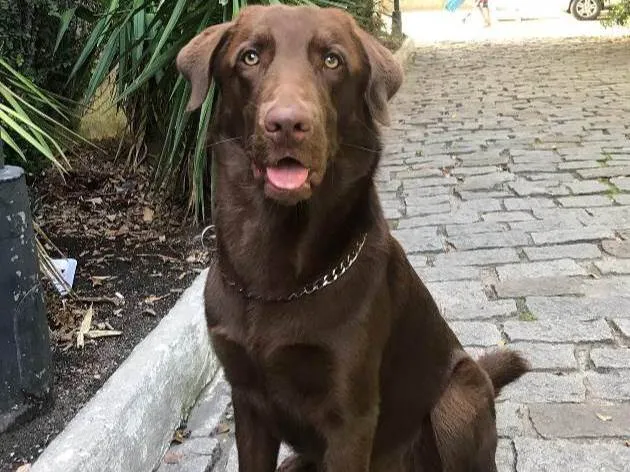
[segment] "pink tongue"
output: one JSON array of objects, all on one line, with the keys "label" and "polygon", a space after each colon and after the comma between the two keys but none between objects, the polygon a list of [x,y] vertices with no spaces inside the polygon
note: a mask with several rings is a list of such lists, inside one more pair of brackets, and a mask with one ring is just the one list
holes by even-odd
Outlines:
[{"label": "pink tongue", "polygon": [[268,180],[277,188],[287,190],[293,190],[299,188],[306,182],[308,175],[308,169],[302,166],[295,164],[282,164],[278,166],[270,166],[266,168]]}]

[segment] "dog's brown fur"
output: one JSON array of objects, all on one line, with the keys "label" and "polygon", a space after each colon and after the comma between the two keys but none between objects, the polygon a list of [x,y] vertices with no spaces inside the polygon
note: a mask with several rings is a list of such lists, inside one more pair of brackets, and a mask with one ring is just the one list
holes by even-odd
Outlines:
[{"label": "dog's brown fur", "polygon": [[[387,227],[373,181],[381,149],[376,122],[387,123],[387,103],[402,83],[402,71],[390,53],[341,10],[280,7],[248,7],[232,22],[209,28],[191,41],[178,56],[178,68],[193,86],[189,109],[201,106],[213,75],[222,93],[212,139],[217,167],[215,220],[218,238],[218,256],[211,264],[205,291],[206,313],[213,344],[232,387],[240,472],[274,472],[280,441],[287,441],[298,453],[280,466],[282,471],[373,472],[493,472],[496,443],[494,397],[502,387],[527,371],[526,361],[511,351],[489,354],[476,363],[466,354]],[[227,279],[248,291],[270,298],[290,294],[335,266],[365,232],[367,240],[354,266],[331,286],[289,302],[267,302],[244,296]],[[288,155],[310,170],[307,183],[290,192],[273,187],[264,171]],[[297,124],[285,133],[270,132],[264,120],[279,105],[291,110]],[[332,50],[343,60],[338,68],[326,68],[321,59]],[[248,65],[242,56],[253,47],[260,60]]]}]

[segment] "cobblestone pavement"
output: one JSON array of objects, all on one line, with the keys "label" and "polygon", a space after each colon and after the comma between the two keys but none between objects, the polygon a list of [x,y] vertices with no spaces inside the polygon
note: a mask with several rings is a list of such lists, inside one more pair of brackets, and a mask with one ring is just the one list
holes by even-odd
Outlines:
[{"label": "cobblestone pavement", "polygon": [[[487,45],[438,45],[418,49],[404,87],[393,103],[393,126],[386,134],[386,154],[378,179],[383,204],[396,236],[404,245],[413,264],[433,294],[460,340],[475,354],[490,346],[508,344],[526,353],[535,370],[503,391],[498,404],[499,447],[497,457],[500,472],[585,471],[630,471],[630,159],[630,39],[585,39]],[[237,471],[227,388],[221,380],[201,398],[188,423],[193,438],[169,451],[159,471]]]}]

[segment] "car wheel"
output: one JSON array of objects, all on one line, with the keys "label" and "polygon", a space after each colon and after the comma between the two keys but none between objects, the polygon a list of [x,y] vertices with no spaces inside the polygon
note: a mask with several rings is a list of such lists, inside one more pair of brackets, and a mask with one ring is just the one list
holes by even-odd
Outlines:
[{"label": "car wheel", "polygon": [[571,12],[573,16],[579,20],[595,20],[599,15],[601,11],[603,6],[600,0],[574,0],[571,4]]}]

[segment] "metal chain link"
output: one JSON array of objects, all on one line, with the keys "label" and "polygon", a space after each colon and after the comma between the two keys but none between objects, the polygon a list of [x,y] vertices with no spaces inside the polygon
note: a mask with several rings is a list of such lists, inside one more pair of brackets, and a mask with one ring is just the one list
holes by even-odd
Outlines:
[{"label": "metal chain link", "polygon": [[[228,278],[225,273],[221,272],[222,277],[225,283],[236,290],[246,298],[259,301],[272,302],[276,302],[291,301],[314,293],[330,285],[335,282],[345,274],[352,266],[357,259],[367,239],[367,233],[363,233],[362,238],[353,244],[353,249],[330,271],[298,290],[286,296],[268,297],[246,290],[235,282]],[[207,249],[213,254],[217,252],[216,243],[216,229],[214,225],[208,225],[202,232],[201,236],[202,246]],[[212,243],[211,247],[206,247],[204,240],[207,232],[211,232],[209,238]]]}]

